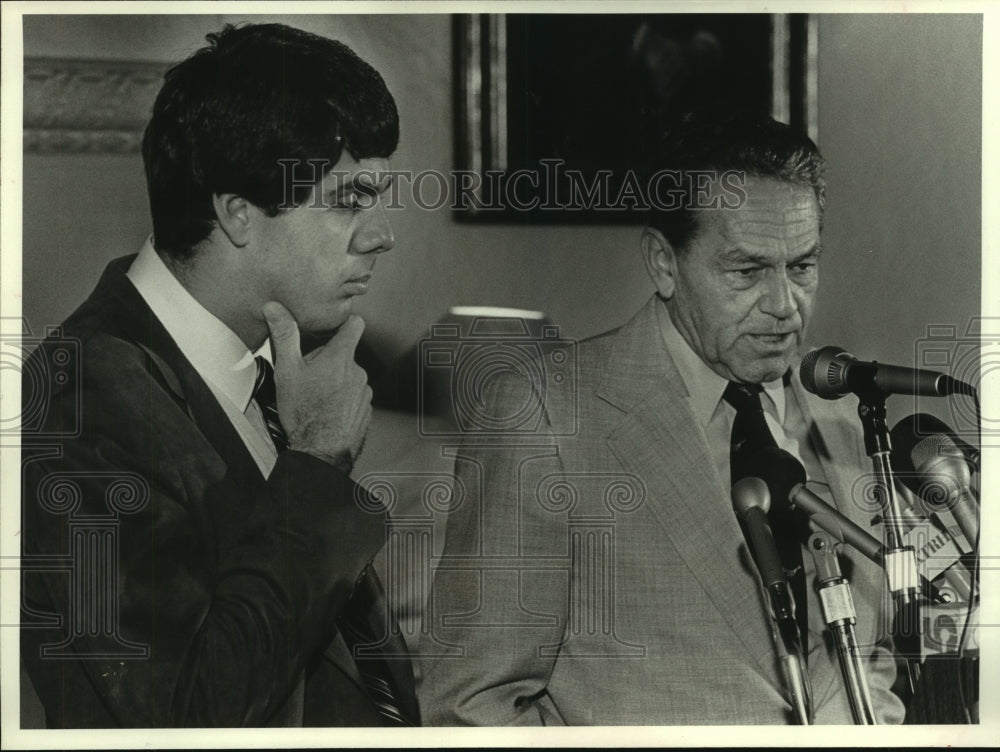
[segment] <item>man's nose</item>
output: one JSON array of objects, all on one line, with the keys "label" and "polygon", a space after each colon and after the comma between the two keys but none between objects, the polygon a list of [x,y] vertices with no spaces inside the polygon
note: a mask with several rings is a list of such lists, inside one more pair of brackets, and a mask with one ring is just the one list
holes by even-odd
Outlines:
[{"label": "man's nose", "polygon": [[780,319],[788,318],[795,314],[797,307],[792,291],[792,287],[785,270],[779,269],[770,275],[766,283],[766,287],[760,300],[760,307],[763,312]]},{"label": "man's nose", "polygon": [[364,221],[356,236],[354,245],[356,252],[364,254],[373,253],[381,253],[391,250],[395,244],[395,239],[387,213],[387,209],[379,199],[376,205],[364,212]]}]

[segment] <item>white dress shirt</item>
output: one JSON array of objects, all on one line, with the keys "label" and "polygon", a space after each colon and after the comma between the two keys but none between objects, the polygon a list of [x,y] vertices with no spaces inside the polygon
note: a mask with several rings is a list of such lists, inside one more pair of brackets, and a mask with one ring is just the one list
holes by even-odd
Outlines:
[{"label": "white dress shirt", "polygon": [[255,354],[271,360],[270,342],[265,342],[257,353],[251,353],[239,337],[220,320],[200,304],[180,283],[153,248],[151,239],[147,239],[127,273],[128,277],[187,359],[208,386],[226,413],[265,478],[269,476],[278,456],[259,408],[252,398],[257,372]]}]

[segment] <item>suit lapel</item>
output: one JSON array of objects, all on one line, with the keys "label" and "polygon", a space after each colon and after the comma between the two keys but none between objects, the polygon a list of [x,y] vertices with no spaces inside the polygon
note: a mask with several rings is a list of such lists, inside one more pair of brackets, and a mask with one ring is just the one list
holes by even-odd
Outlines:
[{"label": "suit lapel", "polygon": [[172,393],[227,466],[230,477],[240,480],[262,481],[263,477],[252,456],[215,396],[184,355],[125,274],[135,256],[115,259],[109,264],[88,303],[92,303],[110,317],[114,327],[126,338],[145,351],[150,360],[151,367],[161,384]]},{"label": "suit lapel", "polygon": [[802,385],[798,375],[793,369],[792,387],[808,430],[808,438],[822,468],[833,497],[834,505],[844,514],[855,520],[855,516],[850,508],[855,491],[854,484],[869,468],[861,435],[855,424],[845,420],[841,403],[823,400],[808,393]]},{"label": "suit lapel", "polygon": [[623,419],[606,437],[610,448],[626,468],[640,477],[647,486],[647,503],[665,533],[712,602],[758,664],[764,677],[775,684],[774,647],[766,623],[756,574],[705,435],[697,421],[681,377],[669,355],[657,325],[655,307],[659,302],[655,297],[634,319],[619,331],[598,395],[625,412]]}]

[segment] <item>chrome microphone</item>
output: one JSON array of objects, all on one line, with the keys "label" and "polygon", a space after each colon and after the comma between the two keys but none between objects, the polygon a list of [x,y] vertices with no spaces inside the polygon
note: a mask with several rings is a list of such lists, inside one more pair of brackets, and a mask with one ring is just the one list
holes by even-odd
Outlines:
[{"label": "chrome microphone", "polygon": [[946,436],[960,449],[974,472],[979,472],[981,451],[963,439],[947,424],[935,416],[927,413],[918,413],[907,416],[899,421],[890,432],[890,438],[893,448],[893,465],[904,471],[914,471],[913,463],[911,458],[914,447],[924,439],[938,435]]},{"label": "chrome microphone", "polygon": [[[932,507],[943,507],[951,513],[970,546],[976,547],[979,533],[979,502],[972,488],[972,476],[966,454],[952,438],[950,430],[942,423],[944,430],[928,436],[917,436],[914,430],[918,418],[912,416],[897,423],[890,433],[893,448],[891,459],[898,476],[906,486]],[[929,425],[927,420],[921,420],[923,426]]]},{"label": "chrome microphone", "polygon": [[825,399],[835,400],[848,393],[865,393],[873,390],[885,394],[904,394],[934,396],[946,396],[952,394],[976,395],[975,389],[969,384],[935,371],[861,361],[840,347],[829,346],[809,352],[803,359],[800,368],[800,378],[805,388],[810,392]]}]

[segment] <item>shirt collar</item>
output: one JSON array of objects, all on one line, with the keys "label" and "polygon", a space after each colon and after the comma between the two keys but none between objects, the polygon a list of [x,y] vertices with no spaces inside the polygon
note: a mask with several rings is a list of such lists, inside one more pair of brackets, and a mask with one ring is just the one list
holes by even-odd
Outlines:
[{"label": "shirt collar", "polygon": [[[228,397],[241,411],[245,410],[252,396],[257,372],[255,358],[240,338],[219,319],[206,309],[184,288],[155,251],[150,238],[143,245],[127,273],[128,277],[188,360],[202,378]],[[269,356],[268,341],[258,353]]]},{"label": "shirt collar", "polygon": [[770,398],[774,406],[777,419],[779,424],[784,425],[785,421],[786,404],[785,381],[782,377],[772,381],[762,383],[763,393]]},{"label": "shirt collar", "polygon": [[[682,378],[685,387],[691,400],[696,417],[702,426],[707,426],[717,408],[729,382],[710,368],[693,349],[676,328],[663,301],[656,309],[658,323],[669,353]],[[762,383],[763,393],[769,397],[774,406],[776,416],[779,424],[784,424],[786,403],[783,378]]]}]

